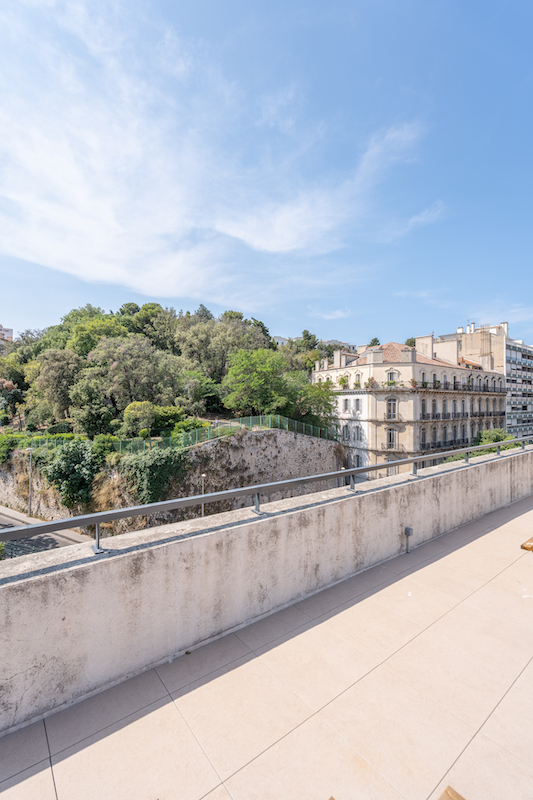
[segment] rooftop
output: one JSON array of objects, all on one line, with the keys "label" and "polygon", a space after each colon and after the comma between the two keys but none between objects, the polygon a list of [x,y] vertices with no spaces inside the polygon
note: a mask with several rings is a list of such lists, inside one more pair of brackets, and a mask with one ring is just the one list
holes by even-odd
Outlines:
[{"label": "rooftop", "polygon": [[533,556],[519,546],[532,535],[533,497],[528,497],[347,580],[249,626],[0,739],[0,791],[10,800],[153,800],[375,800],[438,800],[449,785],[466,800],[530,800],[533,781],[531,754],[533,747]]}]

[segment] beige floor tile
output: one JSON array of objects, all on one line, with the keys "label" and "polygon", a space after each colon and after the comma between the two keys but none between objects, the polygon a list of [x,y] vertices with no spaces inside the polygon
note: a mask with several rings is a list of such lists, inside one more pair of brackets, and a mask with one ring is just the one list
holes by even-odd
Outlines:
[{"label": "beige floor tile", "polygon": [[532,764],[533,742],[533,698],[530,692],[527,696],[521,688],[515,684],[494,711],[483,727],[481,733],[526,763]]},{"label": "beige floor tile", "polygon": [[144,673],[72,706],[46,719],[45,723],[52,756],[144,707],[166,696],[167,692],[154,670],[150,670]]},{"label": "beige floor tile", "polygon": [[422,567],[412,574],[418,583],[441,592],[454,598],[458,601],[462,600],[484,585],[485,580],[471,573],[453,567],[447,564],[446,559],[441,559]]},{"label": "beige floor tile", "polygon": [[385,588],[374,596],[374,601],[383,607],[400,615],[422,626],[430,625],[457,604],[457,600],[449,595],[430,588],[416,581],[414,576],[410,575]]},{"label": "beige floor tile", "polygon": [[318,618],[367,593],[372,593],[396,579],[395,574],[381,565],[360,573],[330,588],[316,594],[295,605],[312,619]]},{"label": "beige floor tile", "polygon": [[175,691],[192,682],[250,653],[250,648],[234,634],[230,634],[224,637],[181,656],[170,664],[165,664],[157,668],[156,671],[169,692]]},{"label": "beige floor tile", "polygon": [[291,606],[239,630],[236,634],[240,640],[244,642],[251,650],[255,650],[297,628],[308,623],[310,618],[295,606]]},{"label": "beige floor tile", "polygon": [[246,764],[312,714],[312,710],[258,658],[244,658],[201,681],[173,694],[176,704],[196,737],[223,780]]},{"label": "beige floor tile", "polygon": [[39,763],[7,780],[0,783],[0,793],[3,800],[56,800],[56,793],[49,759]]},{"label": "beige floor tile", "polygon": [[533,767],[517,758],[510,752],[502,748],[479,733],[431,795],[429,800],[439,800],[442,793],[448,784],[467,800],[531,800],[533,793]]},{"label": "beige floor tile", "polygon": [[49,757],[49,751],[43,722],[40,721],[0,738],[0,782],[5,780]]},{"label": "beige floor tile", "polygon": [[258,650],[257,654],[266,665],[306,703],[315,710],[319,709],[377,665],[377,659],[363,653],[322,625],[314,625],[293,636],[289,634],[281,640]]},{"label": "beige floor tile", "polygon": [[162,700],[53,757],[52,761],[58,800],[146,800],[152,798],[159,800],[197,800],[216,787],[221,781],[173,703]]},{"label": "beige floor tile", "polygon": [[325,722],[314,716],[230,778],[226,783],[233,800],[329,800],[330,796],[337,800],[403,800],[400,794],[377,773],[339,736]]},{"label": "beige floor tile", "polygon": [[386,661],[386,669],[418,690],[467,723],[478,726],[482,724],[503,696],[509,685],[509,681],[515,678],[517,673],[510,676],[508,671],[503,671],[492,663],[475,655],[470,651],[451,647],[444,637],[438,635],[430,628]]},{"label": "beige floor tile", "polygon": [[533,633],[533,594],[528,591],[517,581],[514,589],[496,581],[492,581],[483,587],[471,597],[464,601],[465,605],[485,611],[503,620],[523,628],[530,633]]},{"label": "beige floor tile", "polygon": [[204,796],[201,800],[232,800],[230,795],[223,785],[219,785],[216,789]]},{"label": "beige floor tile", "polygon": [[389,561],[385,562],[387,569],[397,575],[405,573],[411,570],[414,566],[418,566],[426,562],[442,556],[448,552],[449,548],[438,539],[421,545],[412,549],[410,553],[404,553]]},{"label": "beige floor tile", "polygon": [[378,772],[408,800],[425,800],[445,771],[462,750],[475,732],[475,728],[465,723],[413,688],[380,667],[319,712],[320,718],[327,722]]},{"label": "beige floor tile", "polygon": [[486,582],[491,580],[503,570],[509,566],[509,559],[503,559],[498,556],[497,552],[494,548],[489,552],[486,550],[473,550],[468,546],[456,549],[445,556],[446,564],[455,569],[456,568],[473,574]]},{"label": "beige floor tile", "polygon": [[513,624],[498,618],[482,610],[468,606],[463,603],[452,610],[433,625],[431,629],[432,634],[443,637],[451,651],[459,653],[469,652],[492,663],[508,674],[513,680],[533,655],[533,633],[528,632]]},{"label": "beige floor tile", "polygon": [[378,662],[387,658],[417,635],[424,630],[423,626],[414,622],[375,602],[373,595],[351,605],[347,605],[322,623],[325,627],[354,646],[360,651],[376,658]]}]

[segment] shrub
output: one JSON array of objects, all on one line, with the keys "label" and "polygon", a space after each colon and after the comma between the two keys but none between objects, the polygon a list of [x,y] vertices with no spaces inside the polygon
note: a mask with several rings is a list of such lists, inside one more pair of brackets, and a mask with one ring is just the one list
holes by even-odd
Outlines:
[{"label": "shrub", "polygon": [[139,431],[139,438],[144,439],[148,439],[149,435],[149,431],[145,428],[144,428]]},{"label": "shrub", "polygon": [[145,401],[142,402],[136,401],[129,404],[124,411],[124,430],[127,435],[137,435],[141,429],[151,430],[154,422],[155,411],[154,406],[151,402]]},{"label": "shrub", "polygon": [[6,551],[5,544],[4,542],[0,542],[0,561],[5,559],[6,557]]},{"label": "shrub", "polygon": [[77,440],[68,441],[57,450],[49,464],[45,465],[43,471],[48,480],[60,493],[62,502],[69,508],[77,504],[87,504],[91,498],[92,481],[99,470],[102,462],[102,456],[97,452],[90,441],[77,439]]},{"label": "shrub", "polygon": [[124,456],[120,463],[120,469],[128,481],[130,489],[138,501],[142,504],[157,502],[165,498],[171,479],[176,478],[180,479],[184,476],[189,464],[186,452],[175,448],[154,448],[144,453]]},{"label": "shrub", "polygon": [[67,422],[59,422],[50,426],[46,429],[46,433],[51,435],[60,434],[65,434],[72,433],[73,427],[71,423]]},{"label": "shrub", "polygon": [[0,425],[4,426],[8,424],[9,422],[9,417],[8,415],[4,413],[0,413]]},{"label": "shrub", "polygon": [[4,463],[8,461],[12,452],[16,447],[18,442],[17,437],[10,435],[5,434],[0,436],[0,463]]},{"label": "shrub", "polygon": [[159,432],[172,429],[174,425],[180,422],[184,418],[185,414],[183,407],[179,406],[159,406],[155,405],[154,410],[153,429]]},{"label": "shrub", "polygon": [[118,437],[114,436],[111,434],[99,434],[94,437],[93,444],[93,452],[103,461],[108,454],[115,452],[115,442],[119,441]]},{"label": "shrub", "polygon": [[174,428],[172,432],[172,436],[177,436],[183,433],[200,428],[205,427],[209,427],[210,423],[206,421],[202,421],[195,417],[192,417],[181,421],[177,423]]},{"label": "shrub", "polygon": [[37,427],[35,423],[33,422],[28,422],[26,425],[26,430],[30,432],[33,432],[37,430]]}]

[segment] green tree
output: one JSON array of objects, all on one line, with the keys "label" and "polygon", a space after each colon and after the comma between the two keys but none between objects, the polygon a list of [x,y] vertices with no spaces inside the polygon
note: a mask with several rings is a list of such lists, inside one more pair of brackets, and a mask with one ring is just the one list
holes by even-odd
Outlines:
[{"label": "green tree", "polygon": [[118,416],[118,410],[110,398],[106,396],[105,389],[106,383],[97,369],[87,369],[70,391],[71,407],[71,412],[76,431],[85,433],[91,438],[99,434],[107,434],[110,430],[110,423]]},{"label": "green tree", "polygon": [[405,342],[405,345],[409,347],[414,347],[416,346],[416,342],[415,337],[409,337],[411,338],[407,338]]},{"label": "green tree", "polygon": [[103,337],[124,337],[128,335],[128,329],[120,323],[118,319],[114,317],[96,317],[75,325],[66,346],[80,356],[87,357],[90,352]]},{"label": "green tree", "polygon": [[374,337],[370,342],[369,347],[372,347],[380,345],[380,342],[378,338],[376,337]]},{"label": "green tree", "polygon": [[70,404],[70,390],[75,381],[83,363],[80,357],[74,351],[67,349],[63,350],[52,349],[42,352],[37,359],[40,365],[40,370],[36,382],[36,386],[42,393],[43,398],[53,410],[56,418],[60,419],[68,415]]},{"label": "green tree", "polygon": [[154,421],[155,411],[153,403],[147,401],[141,402],[136,401],[129,404],[124,411],[124,427],[127,435],[138,435],[140,430],[145,429],[150,433]]},{"label": "green tree", "polygon": [[43,466],[43,471],[47,479],[60,493],[62,502],[69,508],[77,504],[88,504],[91,498],[92,483],[101,466],[101,457],[94,449],[91,441],[76,439],[68,441],[59,448],[50,463]]}]

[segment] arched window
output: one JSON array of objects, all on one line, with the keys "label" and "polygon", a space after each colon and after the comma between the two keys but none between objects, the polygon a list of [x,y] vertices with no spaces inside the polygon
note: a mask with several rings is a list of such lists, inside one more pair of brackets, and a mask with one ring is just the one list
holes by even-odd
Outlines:
[{"label": "arched window", "polygon": [[320,376],[318,379],[318,383],[322,383],[322,379]]},{"label": "arched window", "polygon": [[453,388],[456,389],[457,389],[459,384],[458,383],[457,376],[455,375],[454,374],[452,378],[453,384]]},{"label": "arched window", "polygon": [[447,442],[448,434],[447,428],[445,425],[442,430],[442,443],[444,446]]},{"label": "arched window", "polygon": [[490,411],[490,401],[487,397],[485,405],[486,406],[485,411],[486,409],[486,414],[488,415]]},{"label": "arched window", "polygon": [[386,432],[387,434],[387,448],[390,449],[395,449],[396,447],[396,432],[393,428],[388,428]]},{"label": "arched window", "polygon": [[453,406],[452,410],[455,418],[458,412],[457,411],[458,405],[457,407],[457,402],[455,399],[453,402]]},{"label": "arched window", "polygon": [[396,398],[387,398],[387,419],[397,419],[397,402]]},{"label": "arched window", "polygon": [[462,443],[466,443],[466,426],[464,425],[462,425],[461,430],[461,435]]},{"label": "arched window", "polygon": [[437,429],[438,428],[434,427],[432,429],[432,442],[435,446],[437,442]]},{"label": "arched window", "polygon": [[354,388],[360,388],[361,386],[361,375],[360,373],[356,373],[354,377]]},{"label": "arched window", "polygon": [[425,449],[427,445],[427,433],[425,428],[423,428],[421,432],[421,445],[422,449]]},{"label": "arched window", "polygon": [[457,444],[457,427],[455,424],[453,427],[453,443],[456,444]]},{"label": "arched window", "polygon": [[478,381],[477,382],[478,386],[478,390],[481,391],[482,387],[482,381],[481,377],[478,377]]},{"label": "arched window", "polygon": [[475,410],[474,400],[471,400],[470,407],[470,414],[473,415]]},{"label": "arched window", "polygon": [[421,379],[422,384],[425,385],[427,384],[427,377],[425,372],[422,372]]},{"label": "arched window", "polygon": [[427,403],[425,398],[421,400],[421,415],[422,419],[426,419],[427,409]]},{"label": "arched window", "polygon": [[464,416],[466,412],[465,401],[463,400],[461,404],[461,412],[462,416]]},{"label": "arched window", "polygon": [[434,399],[432,402],[432,414],[434,418],[436,418],[437,410],[437,401]]},{"label": "arched window", "polygon": [[482,411],[482,401],[480,397],[478,400],[478,412],[481,413]]},{"label": "arched window", "polygon": [[493,402],[493,414],[496,414],[497,408],[497,401],[494,397]]},{"label": "arched window", "polygon": [[443,401],[442,408],[443,417],[444,419],[447,413],[447,401],[445,398]]}]

